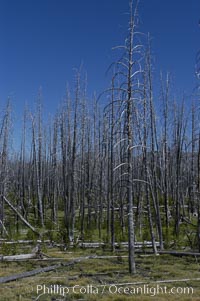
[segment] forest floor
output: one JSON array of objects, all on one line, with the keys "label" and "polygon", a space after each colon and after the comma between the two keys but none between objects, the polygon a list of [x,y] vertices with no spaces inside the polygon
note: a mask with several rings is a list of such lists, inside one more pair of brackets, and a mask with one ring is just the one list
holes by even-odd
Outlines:
[{"label": "forest floor", "polygon": [[[56,247],[45,247],[43,251],[47,256],[46,260],[34,259],[24,261],[6,262],[0,262],[0,278],[29,271],[36,269],[54,265],[61,263],[60,267],[52,271],[38,274],[34,276],[25,278],[18,280],[0,284],[0,301],[27,301],[31,300],[50,301],[86,300],[90,301],[105,300],[114,300],[118,301],[129,300],[143,301],[152,300],[163,300],[200,301],[200,258],[191,256],[176,257],[171,255],[136,254],[136,263],[137,273],[132,276],[128,273],[128,262],[127,251],[123,251],[112,253],[106,250],[98,249],[82,249],[78,248],[72,249],[62,250]],[[72,261],[77,258],[83,259],[68,266],[65,264]]]}]

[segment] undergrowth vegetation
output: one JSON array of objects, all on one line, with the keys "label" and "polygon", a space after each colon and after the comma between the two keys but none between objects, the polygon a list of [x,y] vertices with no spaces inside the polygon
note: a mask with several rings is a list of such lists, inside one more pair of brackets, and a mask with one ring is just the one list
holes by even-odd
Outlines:
[{"label": "undergrowth vegetation", "polygon": [[[89,250],[73,249],[65,251],[60,251],[54,247],[48,248],[44,251],[52,258],[57,258],[57,261],[51,264],[58,263],[60,261],[64,263],[78,257],[91,256],[97,256],[97,258],[89,258],[81,262],[76,263],[68,268],[62,267],[54,271],[40,274],[38,276],[27,278],[6,284],[1,284],[0,291],[0,300],[4,301],[13,300],[20,301],[37,300],[117,300],[140,300],[144,301],[153,299],[160,300],[181,300],[185,301],[198,300],[200,292],[199,282],[200,268],[200,259],[193,257],[176,257],[169,255],[163,255],[159,256],[146,254],[136,255],[137,275],[131,276],[128,272],[128,261],[127,252],[120,252],[114,257],[110,257],[114,254],[104,250]],[[26,262],[1,262],[1,268],[0,277],[7,276],[13,273],[21,273],[25,271],[43,267],[50,264],[48,261],[32,261]],[[70,292],[64,296],[57,294],[55,290],[45,294],[36,299],[42,291],[37,293],[37,288],[45,287],[50,289],[52,285],[70,288]],[[146,285],[146,289],[152,287],[151,293],[143,291],[138,294],[129,294],[119,291],[115,292],[116,288],[112,285],[117,285],[118,288],[125,287],[133,288],[140,287],[144,290],[144,285]],[[158,284],[161,287],[167,287],[167,294],[162,293],[161,289],[153,298],[153,287],[157,288]],[[175,287],[179,289],[179,293],[169,294],[170,289]],[[181,288],[192,288],[194,289],[183,294]],[[98,288],[98,293],[94,293],[95,288]],[[105,285],[105,291],[101,292]],[[75,292],[71,289],[75,286]]]}]

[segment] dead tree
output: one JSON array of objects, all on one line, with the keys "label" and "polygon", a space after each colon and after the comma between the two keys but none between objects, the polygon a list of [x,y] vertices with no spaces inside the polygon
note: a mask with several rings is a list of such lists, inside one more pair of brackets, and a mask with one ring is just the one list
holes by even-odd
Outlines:
[{"label": "dead tree", "polygon": [[174,171],[176,187],[175,200],[175,233],[177,237],[179,234],[180,223],[182,203],[182,196],[183,192],[181,188],[181,170],[183,151],[183,145],[185,137],[185,133],[187,124],[187,120],[184,116],[184,108],[183,103],[180,108],[178,106],[177,110],[175,105],[174,110],[175,113],[174,118],[174,143],[175,155],[174,153],[175,161],[175,169]]},{"label": "dead tree", "polygon": [[146,201],[147,207],[148,216],[150,231],[153,249],[153,250],[155,254],[157,253],[157,249],[155,241],[155,237],[153,225],[152,212],[152,208],[150,198],[149,175],[148,177],[149,172],[147,154],[147,141],[148,137],[147,134],[147,125],[148,127],[147,118],[147,91],[146,74],[144,74],[144,87],[143,106],[143,154],[144,170],[145,190]]},{"label": "dead tree", "polygon": [[[61,155],[62,177],[62,197],[64,205],[64,218],[65,226],[68,232],[68,228],[69,220],[68,222],[69,208],[68,202],[69,194],[69,182],[68,159],[69,151],[70,153],[71,144],[70,117],[71,108],[70,107],[70,100],[69,91],[67,91],[67,100],[64,104],[61,109],[60,118],[60,133]],[[68,234],[69,236],[69,231]]]},{"label": "dead tree", "polygon": [[3,235],[6,231],[4,224],[5,217],[4,212],[4,197],[7,193],[7,189],[8,189],[7,185],[8,179],[8,149],[9,137],[10,125],[11,119],[10,121],[11,115],[11,109],[10,100],[8,100],[5,113],[3,117],[3,120],[1,125],[0,134],[0,140],[2,147],[1,146],[0,159],[0,231]]},{"label": "dead tree", "polygon": [[[198,194],[197,199],[198,200],[197,203],[198,223],[197,221],[197,232],[198,248],[200,253],[200,133],[199,131],[198,138],[198,153],[197,170],[197,190]],[[199,98],[200,84],[199,86],[200,74],[200,52],[199,50],[196,56],[196,75],[198,82],[197,88],[198,92],[198,98]],[[199,101],[199,99],[197,100]]]},{"label": "dead tree", "polygon": [[57,159],[58,153],[58,129],[59,126],[58,121],[58,116],[56,116],[56,117],[53,124],[53,135],[51,160],[52,172],[52,193],[53,197],[52,202],[52,217],[54,222],[57,223],[57,219],[58,203],[58,192],[59,188],[58,181],[59,181],[58,176],[58,157]]},{"label": "dead tree", "polygon": [[133,126],[134,116],[134,110],[137,101],[139,97],[140,83],[142,70],[140,62],[141,58],[141,53],[142,45],[137,43],[136,37],[137,37],[136,27],[137,25],[137,8],[138,4],[137,2],[135,10],[133,13],[133,1],[130,1],[130,13],[129,34],[124,46],[118,47],[117,48],[123,49],[124,53],[121,59],[116,62],[116,76],[121,77],[121,81],[120,86],[115,89],[121,92],[122,112],[123,117],[124,121],[124,137],[123,137],[125,148],[123,156],[124,158],[117,168],[120,168],[123,164],[124,168],[124,172],[123,176],[126,189],[127,202],[128,214],[128,226],[129,248],[129,271],[132,275],[136,272],[135,259],[134,245],[135,237],[135,231],[133,207],[134,192],[133,169],[134,134]]},{"label": "dead tree", "polygon": [[168,171],[169,166],[168,149],[168,136],[169,116],[169,91],[170,85],[169,74],[167,74],[166,83],[165,87],[164,88],[164,83],[162,77],[161,80],[161,92],[163,103],[163,116],[164,120],[163,131],[163,167],[163,186],[164,196],[165,216],[166,236],[168,236],[169,222],[169,198],[168,194],[169,194],[168,190],[169,190],[168,180],[169,176]]},{"label": "dead tree", "polygon": [[160,248],[162,251],[163,247],[163,239],[162,224],[160,212],[160,203],[158,193],[158,179],[156,170],[157,168],[157,163],[156,161],[157,159],[155,154],[158,149],[157,136],[156,122],[155,111],[153,100],[153,93],[152,74],[152,70],[151,55],[150,40],[148,36],[148,47],[146,57],[146,67],[147,87],[147,91],[149,99],[149,111],[150,125],[150,152],[151,160],[150,164],[151,168],[151,178],[149,178],[150,184],[151,194],[154,201],[155,207],[156,221],[158,232],[160,244]]},{"label": "dead tree", "polygon": [[36,131],[36,120],[35,116],[31,115],[32,129],[32,146],[33,154],[32,152],[33,158],[34,176],[36,189],[37,193],[37,197],[36,210],[38,213],[38,221],[41,226],[44,227],[44,217],[42,195],[42,139],[41,118],[41,105],[39,102],[38,113],[38,124],[37,122],[38,128],[37,127],[38,133]]}]

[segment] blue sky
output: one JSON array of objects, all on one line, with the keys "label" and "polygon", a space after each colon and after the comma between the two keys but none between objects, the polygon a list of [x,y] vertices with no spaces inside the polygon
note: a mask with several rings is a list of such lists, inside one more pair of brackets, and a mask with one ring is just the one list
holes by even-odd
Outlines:
[{"label": "blue sky", "polygon": [[[39,88],[42,87],[44,112],[53,114],[58,107],[60,101],[65,94],[66,82],[73,86],[74,76],[74,69],[83,64],[88,76],[88,92],[90,96],[95,91],[99,93],[108,86],[110,79],[106,74],[106,70],[113,60],[113,54],[112,47],[122,44],[127,33],[128,21],[129,0],[104,0],[98,1],[90,0],[0,0],[0,106],[5,103],[8,96],[12,98],[13,107],[17,119],[21,116],[26,102],[31,107],[37,97]],[[140,30],[146,33],[150,33],[152,37],[152,47],[155,64],[154,69],[154,78],[158,78],[161,69],[164,73],[170,71],[173,77],[175,89],[179,92],[184,91],[187,95],[191,93],[195,83],[194,70],[196,52],[200,49],[200,28],[198,24],[200,17],[200,0],[141,0],[139,5],[140,25]]]}]

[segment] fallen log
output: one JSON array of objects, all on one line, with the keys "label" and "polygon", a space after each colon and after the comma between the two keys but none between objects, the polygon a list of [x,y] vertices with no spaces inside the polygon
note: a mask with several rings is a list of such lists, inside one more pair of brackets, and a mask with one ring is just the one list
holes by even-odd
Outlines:
[{"label": "fallen log", "polygon": [[91,259],[96,257],[94,256],[89,256],[85,257],[80,257],[73,260],[67,263],[60,263],[56,265],[44,267],[45,268],[41,268],[26,272],[19,274],[12,275],[10,276],[0,277],[0,282],[1,284],[10,282],[29,277],[34,276],[41,273],[48,272],[64,267],[66,267],[74,265],[75,263],[82,262],[80,261]]},{"label": "fallen log", "polygon": [[[82,248],[98,248],[106,246],[106,244],[101,242],[79,242],[77,245]],[[134,245],[135,248],[151,248],[152,246],[152,242],[150,241],[146,241],[142,242],[135,242]],[[128,242],[123,242],[119,243],[115,243],[115,247],[121,247],[128,248]],[[160,245],[160,243],[159,242],[155,242],[156,246],[159,247]]]},{"label": "fallen log", "polygon": [[200,255],[200,253],[196,252],[190,252],[174,251],[158,251],[158,254],[167,254],[176,256],[180,257],[185,256],[190,256],[199,257]]},{"label": "fallen log", "polygon": [[34,249],[33,248],[32,253],[26,254],[22,254],[6,256],[0,255],[1,262],[2,261],[16,261],[21,260],[38,259],[43,259],[44,255],[45,254],[41,252],[41,248],[39,243],[38,245],[36,245]]},{"label": "fallen log", "polygon": [[33,240],[17,240],[9,241],[5,239],[0,239],[0,245],[1,243],[10,245],[17,244],[31,244],[29,245],[33,244],[38,243],[50,244],[52,242],[49,240],[35,240],[37,241]]},{"label": "fallen log", "polygon": [[61,267],[61,264],[56,265],[43,268],[37,269],[30,271],[19,274],[12,275],[10,276],[0,277],[0,284],[18,280],[21,279],[29,277],[34,276],[40,273],[47,272],[54,270]]},{"label": "fallen log", "polygon": [[18,255],[4,256],[0,256],[0,260],[3,261],[13,261],[24,260],[33,259],[37,259],[37,254],[29,253],[31,254],[22,254]]},{"label": "fallen log", "polygon": [[105,246],[105,243],[97,242],[89,243],[91,242],[82,242],[78,243],[78,246],[82,248],[99,248]]},{"label": "fallen log", "polygon": [[[199,257],[200,255],[200,253],[196,252],[190,252],[174,251],[166,251],[168,250],[164,251],[164,250],[162,251],[158,251],[156,255],[170,255],[179,257],[186,256],[190,256]],[[145,250],[145,252],[141,250],[136,250],[135,252],[136,254],[140,254],[140,256],[154,255],[153,256],[156,254],[154,252],[149,250]]]}]

